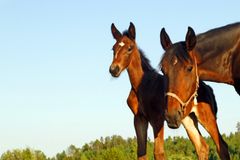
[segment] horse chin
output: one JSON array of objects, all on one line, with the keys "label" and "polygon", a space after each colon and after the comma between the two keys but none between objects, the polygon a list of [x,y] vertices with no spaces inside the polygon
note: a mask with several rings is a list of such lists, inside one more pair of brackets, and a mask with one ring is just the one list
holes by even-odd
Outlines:
[{"label": "horse chin", "polygon": [[172,129],[176,129],[180,127],[181,123],[177,122],[175,123],[167,123],[168,127]]},{"label": "horse chin", "polygon": [[120,70],[118,73],[111,73],[112,77],[117,78],[120,76],[121,72]]}]

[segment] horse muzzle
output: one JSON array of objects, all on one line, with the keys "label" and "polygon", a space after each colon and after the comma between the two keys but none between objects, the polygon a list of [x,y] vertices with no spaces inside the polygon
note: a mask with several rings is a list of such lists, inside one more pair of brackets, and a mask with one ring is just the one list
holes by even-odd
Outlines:
[{"label": "horse muzzle", "polygon": [[112,64],[109,69],[109,71],[113,77],[118,77],[120,74],[120,67],[117,65]]},{"label": "horse muzzle", "polygon": [[167,124],[169,128],[176,129],[180,127],[181,123],[181,116],[179,112],[174,114],[170,114],[167,112],[165,112],[165,118],[167,122]]}]

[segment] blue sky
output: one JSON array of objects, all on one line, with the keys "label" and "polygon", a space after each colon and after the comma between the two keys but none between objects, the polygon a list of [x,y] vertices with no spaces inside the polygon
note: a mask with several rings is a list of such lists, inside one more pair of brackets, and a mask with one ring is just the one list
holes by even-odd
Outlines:
[{"label": "blue sky", "polygon": [[[64,1],[48,0],[36,1],[24,0],[20,1],[12,0],[0,0],[0,135],[0,154],[8,149],[29,147],[42,150],[50,157],[65,149],[71,144],[81,146],[85,143],[98,138],[116,134],[125,137],[134,137],[133,116],[126,103],[130,85],[126,71],[117,79],[112,78],[108,71],[112,58],[111,48],[114,43],[110,30],[110,26],[113,21],[120,31],[127,29],[131,20],[136,26],[136,40],[140,48],[144,50],[152,65],[157,66],[163,51],[160,45],[159,37],[160,29],[165,27],[173,42],[183,40],[188,26],[192,26],[197,34],[216,27],[239,21],[240,17],[239,11],[240,1],[189,1],[191,0],[177,2],[172,0],[164,2],[156,1],[149,2],[129,1],[125,0],[119,1],[77,1],[72,0]],[[240,98],[231,86],[213,83],[209,83],[214,89],[218,103],[218,122],[221,133],[228,133],[236,131],[236,124],[240,119]],[[186,132],[181,128],[176,130],[166,129],[165,136],[181,135],[186,137]],[[149,136],[152,140],[152,130],[149,126]]]}]

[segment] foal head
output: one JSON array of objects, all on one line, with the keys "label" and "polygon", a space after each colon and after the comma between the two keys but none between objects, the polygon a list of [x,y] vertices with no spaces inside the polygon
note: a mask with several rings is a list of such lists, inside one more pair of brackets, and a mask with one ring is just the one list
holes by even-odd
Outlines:
[{"label": "foal head", "polygon": [[111,25],[111,29],[113,37],[116,41],[116,42],[113,46],[113,60],[111,65],[109,69],[110,72],[113,77],[118,77],[124,69],[128,68],[134,53],[137,51],[137,46],[135,42],[135,27],[133,23],[131,22],[129,27],[128,30],[121,34],[115,26],[114,24]]},{"label": "foal head", "polygon": [[166,78],[166,105],[167,105],[165,113],[165,117],[168,123],[168,126],[172,128],[177,128],[180,126],[182,118],[184,118],[188,106],[192,107],[191,106],[193,99],[197,104],[196,99],[199,82],[197,70],[197,63],[196,59],[193,55],[193,49],[196,44],[196,37],[193,29],[189,27],[187,32],[185,41],[172,44],[172,43],[164,28],[162,29],[160,34],[161,44],[165,52],[162,59],[160,63],[160,67]]}]

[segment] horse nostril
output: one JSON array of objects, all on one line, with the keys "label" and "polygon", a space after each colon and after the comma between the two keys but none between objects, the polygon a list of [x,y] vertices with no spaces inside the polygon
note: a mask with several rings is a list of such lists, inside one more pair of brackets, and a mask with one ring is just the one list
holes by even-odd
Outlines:
[{"label": "horse nostril", "polygon": [[118,73],[120,69],[119,66],[116,66],[115,69],[114,73],[115,72],[116,75]]},{"label": "horse nostril", "polygon": [[181,112],[182,111],[178,110],[178,115],[181,116]]},{"label": "horse nostril", "polygon": [[111,65],[109,69],[109,72],[112,73],[114,72],[115,66],[116,65]]}]

